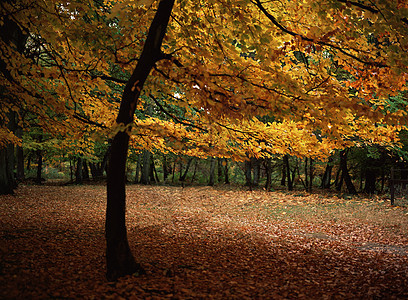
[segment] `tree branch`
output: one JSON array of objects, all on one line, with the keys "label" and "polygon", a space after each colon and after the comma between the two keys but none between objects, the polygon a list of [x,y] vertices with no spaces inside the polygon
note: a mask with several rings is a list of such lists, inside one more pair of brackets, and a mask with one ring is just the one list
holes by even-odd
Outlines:
[{"label": "tree branch", "polygon": [[184,120],[182,120],[168,112],[155,97],[152,94],[148,95],[152,98],[155,103],[160,109],[160,110],[176,122],[186,126],[190,126],[194,128],[198,129],[206,133],[208,133],[208,130],[204,128],[198,126],[194,124],[185,122],[185,118]]},{"label": "tree branch", "polygon": [[[346,51],[340,47],[333,44],[322,41],[316,40],[297,33],[290,30],[278,22],[274,16],[269,13],[263,5],[260,0],[251,0],[252,3],[257,6],[272,23],[284,32],[295,37],[297,37],[304,41],[306,41],[335,49],[339,51],[345,55],[363,64],[368,65],[379,67],[387,67],[387,65],[380,63],[371,61],[367,61],[360,58]],[[342,1],[344,0],[337,0]]]}]

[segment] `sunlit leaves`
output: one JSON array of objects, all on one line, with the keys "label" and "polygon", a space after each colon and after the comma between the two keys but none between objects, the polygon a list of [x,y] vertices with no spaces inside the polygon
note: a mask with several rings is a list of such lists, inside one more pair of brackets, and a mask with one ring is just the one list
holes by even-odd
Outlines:
[{"label": "sunlit leaves", "polygon": [[[198,156],[204,155],[225,156],[240,159],[248,155],[259,156],[288,153],[300,156],[326,157],[331,150],[353,145],[374,144],[389,145],[398,142],[397,132],[406,125],[406,107],[402,105],[390,105],[390,101],[406,88],[407,72],[407,42],[403,18],[407,8],[399,2],[388,4],[384,2],[364,7],[341,1],[213,1],[180,1],[174,8],[162,50],[170,58],[158,61],[144,88],[143,95],[163,98],[163,105],[174,105],[185,109],[184,124],[175,119],[161,117],[136,121],[133,130],[135,148],[146,147]],[[8,95],[20,100],[18,105],[5,105],[6,109],[29,110],[40,117],[36,121],[48,131],[75,139],[78,131],[89,131],[88,137],[108,134],[98,128],[113,126],[123,87],[139,56],[158,1],[150,1],[59,2],[51,1],[31,3],[22,0],[12,4],[7,2],[2,8],[5,12],[11,13],[22,29],[29,34],[25,54],[5,44],[1,54],[14,81],[5,83]],[[260,122],[264,117],[273,118],[274,122]],[[137,109],[143,110],[141,100]]]}]

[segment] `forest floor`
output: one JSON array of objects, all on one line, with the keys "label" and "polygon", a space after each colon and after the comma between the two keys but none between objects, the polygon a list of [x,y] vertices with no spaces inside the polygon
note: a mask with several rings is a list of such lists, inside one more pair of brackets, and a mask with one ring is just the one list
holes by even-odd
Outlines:
[{"label": "forest floor", "polygon": [[0,196],[0,299],[408,299],[408,206],[390,207],[389,202],[378,198],[371,199],[357,198],[346,199],[318,194],[254,191],[245,191],[232,187],[200,187],[128,186],[127,222],[130,245],[135,256],[146,270],[146,275],[125,277],[116,282],[107,282],[105,278],[105,262],[104,217],[106,198],[105,186],[20,186],[14,196]]}]

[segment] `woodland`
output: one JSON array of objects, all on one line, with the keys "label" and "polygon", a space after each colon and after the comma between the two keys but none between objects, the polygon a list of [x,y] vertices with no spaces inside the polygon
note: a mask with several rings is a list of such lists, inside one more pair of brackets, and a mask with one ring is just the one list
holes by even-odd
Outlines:
[{"label": "woodland", "polygon": [[4,298],[110,298],[270,298],[274,299],[347,298],[407,298],[407,262],[408,104],[408,3],[404,0],[283,0],[277,1],[245,0],[72,0],[6,0],[0,2],[0,188],[2,244],[0,274]]}]

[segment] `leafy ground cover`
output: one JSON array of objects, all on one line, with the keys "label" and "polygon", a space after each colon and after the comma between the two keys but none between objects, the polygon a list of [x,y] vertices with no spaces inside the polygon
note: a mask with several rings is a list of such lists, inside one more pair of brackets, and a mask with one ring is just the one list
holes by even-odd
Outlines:
[{"label": "leafy ground cover", "polygon": [[21,186],[14,196],[0,196],[0,299],[7,299],[203,299],[408,299],[408,208],[403,206],[391,207],[384,200],[355,198],[347,199],[314,194],[254,191],[244,191],[232,188],[141,186],[128,186],[128,226],[130,245],[135,255],[147,271],[145,275],[127,277],[115,282],[106,282],[104,275],[104,215],[106,194],[104,186]]}]

